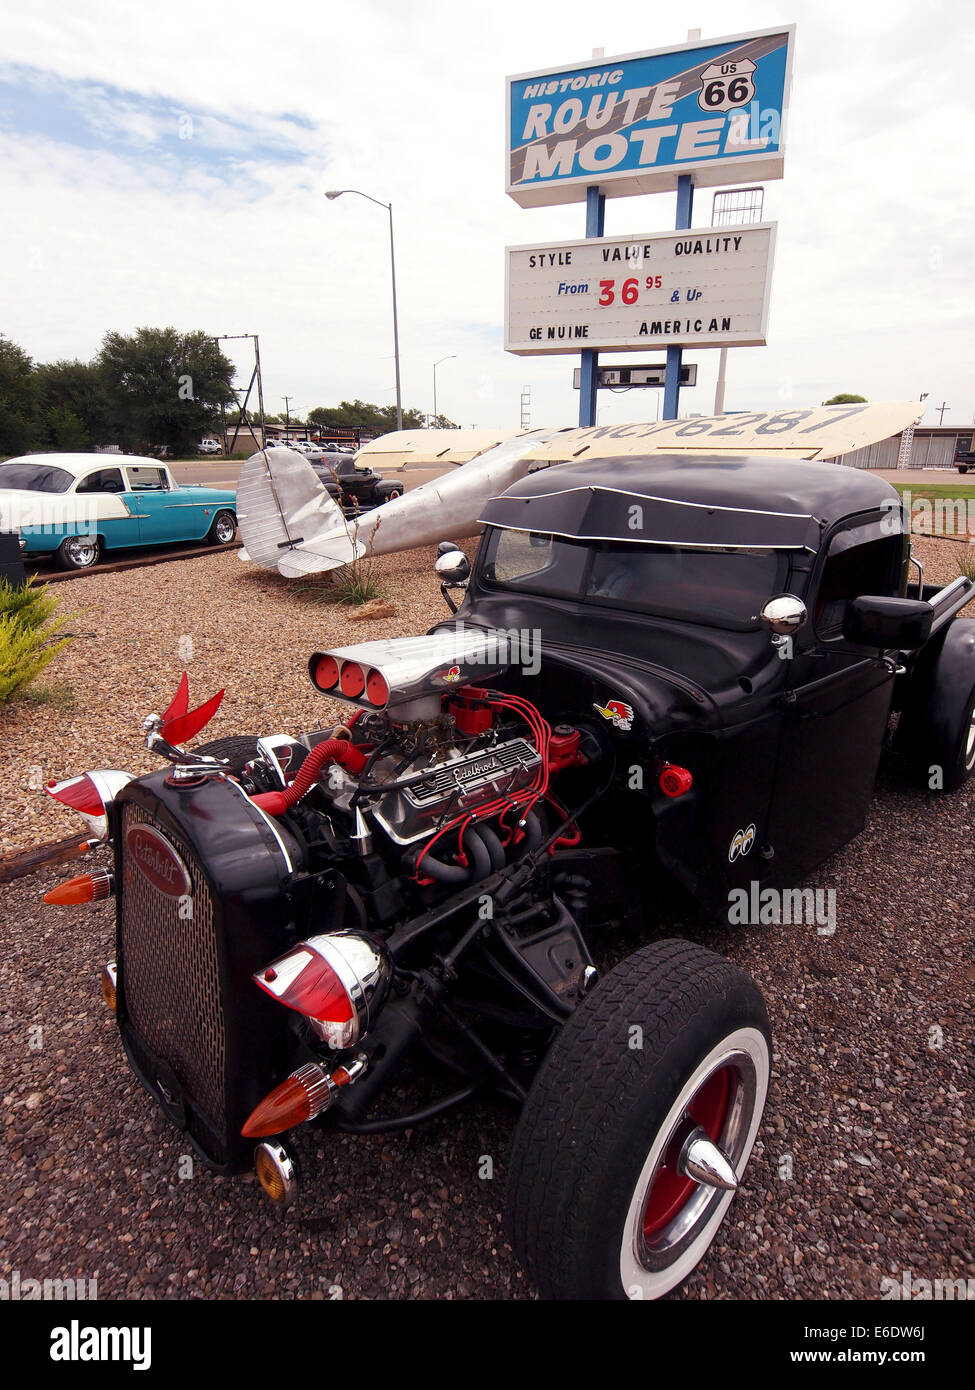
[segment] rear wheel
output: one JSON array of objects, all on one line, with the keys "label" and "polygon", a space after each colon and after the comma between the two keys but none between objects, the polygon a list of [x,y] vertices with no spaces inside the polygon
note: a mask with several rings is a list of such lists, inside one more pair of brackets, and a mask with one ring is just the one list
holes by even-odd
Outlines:
[{"label": "rear wheel", "polygon": [[61,568],[68,570],[83,570],[91,568],[97,564],[101,554],[101,540],[96,536],[72,536],[65,539],[55,553],[56,561]]},{"label": "rear wheel", "polygon": [[506,1222],[516,1254],[544,1296],[568,1299],[649,1299],[663,1296],[687,1277],[705,1255],[727,1210],[754,1143],[769,1085],[771,1046],[767,1013],[758,986],[732,963],[691,943],[669,940],[639,950],[603,979],[562,1028],[540,1069],[522,1113],[512,1151]]},{"label": "rear wheel", "polygon": [[942,770],[940,790],[952,791],[960,788],[975,770],[975,687],[969,694],[967,705],[957,712],[953,718],[943,718],[930,733],[925,757],[921,761],[926,769],[938,768]]},{"label": "rear wheel", "polygon": [[210,544],[225,546],[231,544],[237,535],[237,525],[236,518],[231,511],[219,511],[215,517],[207,536],[207,540]]},{"label": "rear wheel", "polygon": [[[951,792],[961,787],[975,771],[975,686],[969,686],[964,676],[961,681],[948,679],[949,672],[939,681],[940,671],[936,668],[933,679],[929,677],[919,692],[908,692],[914,696],[902,713],[895,736],[895,746],[905,755],[910,769],[919,784],[934,792]],[[975,655],[975,640],[968,640]]]}]

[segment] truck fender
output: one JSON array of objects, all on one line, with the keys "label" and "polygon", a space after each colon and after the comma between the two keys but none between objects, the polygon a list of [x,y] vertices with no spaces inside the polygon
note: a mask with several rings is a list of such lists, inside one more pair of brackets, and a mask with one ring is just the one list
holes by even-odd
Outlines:
[{"label": "truck fender", "polygon": [[901,714],[893,745],[918,764],[940,763],[957,744],[962,723],[966,719],[975,687],[975,621],[954,619],[921,653],[904,691]]}]

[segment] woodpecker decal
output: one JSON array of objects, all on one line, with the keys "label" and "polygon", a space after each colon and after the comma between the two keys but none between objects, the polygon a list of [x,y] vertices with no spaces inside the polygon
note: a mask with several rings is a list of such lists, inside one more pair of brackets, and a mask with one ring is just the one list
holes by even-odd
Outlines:
[{"label": "woodpecker decal", "polygon": [[633,708],[628,704],[619,700],[611,700],[604,706],[594,702],[593,708],[605,719],[609,721],[618,729],[628,732],[632,729],[634,714]]}]

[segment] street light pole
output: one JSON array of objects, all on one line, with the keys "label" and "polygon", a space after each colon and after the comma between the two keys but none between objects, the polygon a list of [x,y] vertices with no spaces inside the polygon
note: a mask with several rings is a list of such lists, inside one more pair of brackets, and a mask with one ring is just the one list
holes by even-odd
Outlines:
[{"label": "street light pole", "polygon": [[347,193],[354,193],[387,210],[389,219],[390,254],[391,266],[393,324],[397,422],[397,429],[402,431],[403,423],[400,370],[400,366],[394,244],[392,204],[384,203],[356,189],[328,190],[324,196],[331,201]]},{"label": "street light pole", "polygon": [[457,355],[451,354],[433,364],[433,410],[434,422],[438,418],[437,401],[437,376],[436,378],[437,367],[443,362],[447,360],[455,360]]}]

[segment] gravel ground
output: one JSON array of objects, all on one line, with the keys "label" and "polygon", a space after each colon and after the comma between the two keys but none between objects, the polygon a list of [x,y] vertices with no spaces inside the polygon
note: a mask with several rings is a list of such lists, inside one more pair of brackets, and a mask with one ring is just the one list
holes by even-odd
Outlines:
[{"label": "gravel ground", "polygon": [[[188,1163],[185,1144],[134,1080],[97,990],[97,969],[113,952],[111,907],[56,909],[39,906],[39,895],[72,871],[64,867],[15,882],[4,893],[5,946],[0,963],[0,1015],[3,1110],[0,1145],[8,1176],[0,1211],[0,1278],[96,1278],[100,1298],[372,1298],[519,1299],[533,1296],[500,1232],[500,1212],[513,1117],[486,1101],[402,1135],[354,1137],[304,1129],[297,1140],[306,1180],[300,1206],[281,1217],[266,1206],[252,1178],[220,1179]],[[723,931],[691,912],[678,923],[682,932],[735,959],[758,980],[768,1000],[776,1043],[772,1094],[747,1180],[703,1265],[674,1298],[878,1299],[883,1278],[975,1278],[970,1116],[975,852],[971,846],[975,787],[941,801],[911,789],[894,761],[885,767],[864,834],[821,867],[812,884],[837,890],[837,931],[827,938],[811,928],[753,927]],[[398,617],[378,624],[356,624],[334,608],[295,602],[284,583],[221,555],[118,575],[89,576],[62,587],[78,637],[45,680],[70,683],[78,694],[74,709],[22,702],[2,717],[6,757],[4,849],[75,833],[78,822],[28,784],[106,763],[141,772],[159,764],[139,754],[138,719],[167,703],[184,663],[199,701],[226,683],[228,698],[206,735],[301,730],[331,717],[303,674],[311,647],[424,631],[443,611],[427,548],[381,562]],[[956,545],[927,540],[920,546],[929,581],[954,577]],[[494,1161],[493,1181],[478,1177],[485,1154]],[[192,660],[180,660],[179,644],[192,637]],[[613,955],[639,944],[617,938]]]}]

